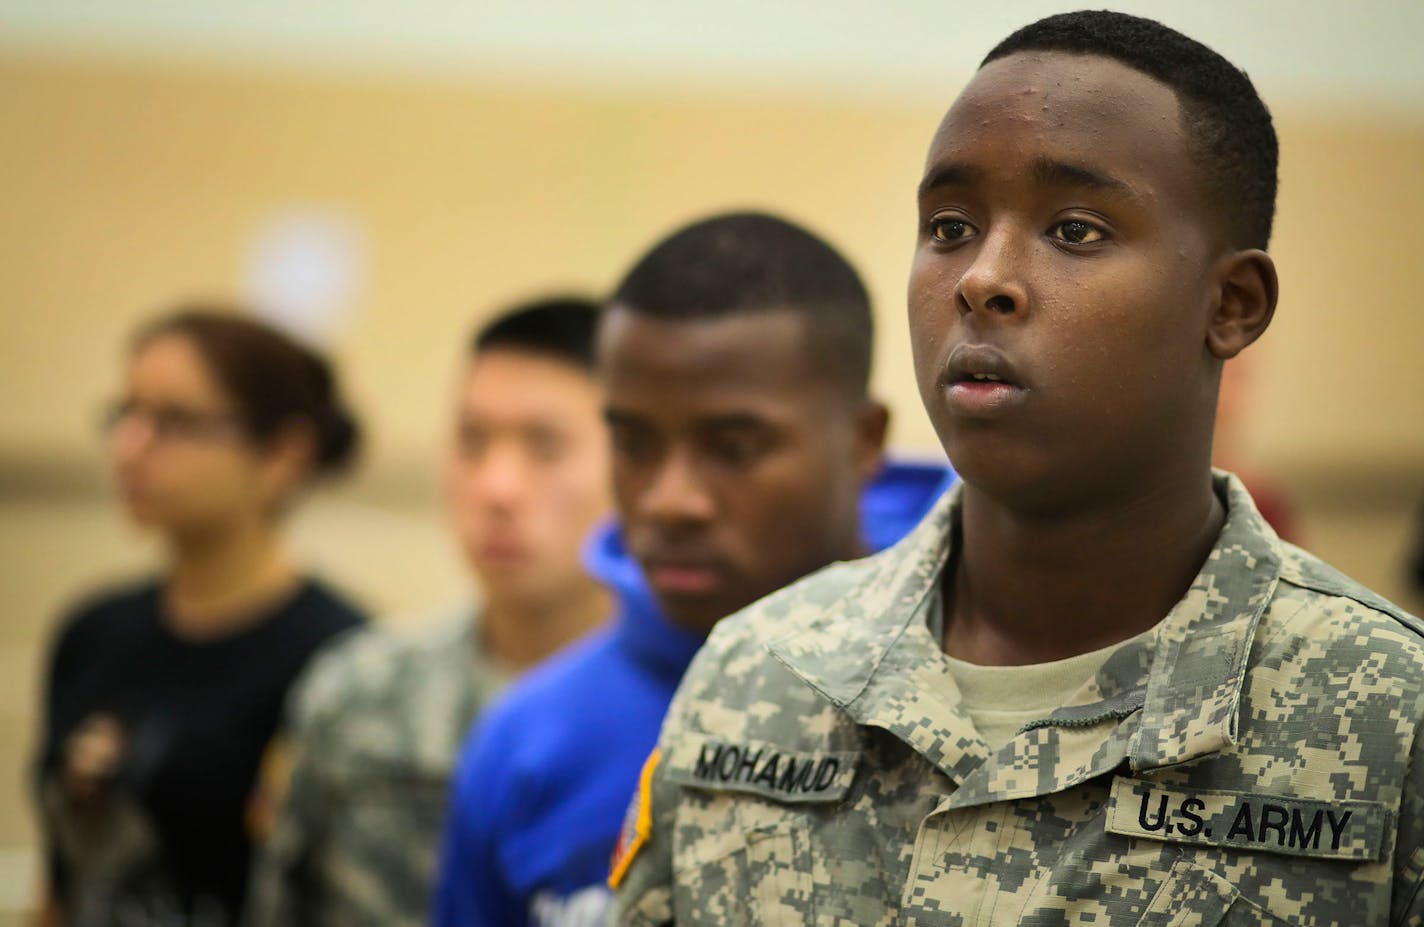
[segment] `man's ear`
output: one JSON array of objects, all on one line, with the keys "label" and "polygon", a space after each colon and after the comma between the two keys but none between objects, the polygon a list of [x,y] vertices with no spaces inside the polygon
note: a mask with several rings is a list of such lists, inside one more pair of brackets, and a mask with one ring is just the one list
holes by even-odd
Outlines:
[{"label": "man's ear", "polygon": [[1266,252],[1257,248],[1229,253],[1222,258],[1218,274],[1220,286],[1207,326],[1206,337],[1207,348],[1217,359],[1226,360],[1232,358],[1258,338],[1270,324],[1278,299],[1278,279],[1273,260]]},{"label": "man's ear", "polygon": [[890,412],[886,405],[877,400],[867,398],[861,404],[855,419],[855,448],[857,469],[862,481],[867,483],[879,474],[884,465],[885,448],[890,420]]}]

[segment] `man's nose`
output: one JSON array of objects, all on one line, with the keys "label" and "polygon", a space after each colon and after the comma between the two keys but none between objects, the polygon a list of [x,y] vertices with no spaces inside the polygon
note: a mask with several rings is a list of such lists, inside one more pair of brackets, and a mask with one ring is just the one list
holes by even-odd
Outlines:
[{"label": "man's nose", "polygon": [[714,513],[713,497],[691,454],[684,451],[674,451],[665,456],[640,500],[640,508],[645,516],[666,522],[705,522],[710,520]]},{"label": "man's nose", "polygon": [[985,316],[1009,319],[1021,318],[1028,310],[1028,296],[1025,282],[1029,251],[1022,240],[1024,232],[1011,223],[1003,223],[985,234],[970,264],[961,276],[955,289],[955,304],[962,314],[978,313]]},{"label": "man's nose", "polygon": [[518,448],[510,444],[501,442],[490,447],[479,467],[478,486],[482,497],[487,504],[503,506],[514,504],[523,496],[527,486],[527,464]]}]

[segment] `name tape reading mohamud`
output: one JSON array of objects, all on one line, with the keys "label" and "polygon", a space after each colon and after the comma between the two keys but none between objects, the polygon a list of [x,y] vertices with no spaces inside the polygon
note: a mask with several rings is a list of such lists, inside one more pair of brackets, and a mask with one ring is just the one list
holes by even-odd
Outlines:
[{"label": "name tape reading mohamud", "polygon": [[1165,787],[1140,780],[1116,777],[1112,786],[1107,822],[1108,832],[1170,842],[1209,845],[1233,849],[1352,860],[1375,860],[1381,855],[1387,812],[1381,803],[1353,801],[1320,801],[1256,793]]},{"label": "name tape reading mohamud", "polygon": [[692,737],[673,748],[666,774],[670,780],[685,785],[745,792],[783,801],[836,801],[843,797],[853,778],[860,755],[858,751],[840,752],[810,752],[789,750],[773,744],[753,741],[736,742]]}]

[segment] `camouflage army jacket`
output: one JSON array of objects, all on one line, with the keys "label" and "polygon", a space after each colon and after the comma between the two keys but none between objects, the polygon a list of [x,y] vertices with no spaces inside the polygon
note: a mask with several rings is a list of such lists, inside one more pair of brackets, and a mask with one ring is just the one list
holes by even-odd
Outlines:
[{"label": "camouflage army jacket", "polygon": [[479,710],[506,680],[480,651],[471,609],[422,637],[402,637],[380,631],[362,632],[315,660],[292,700],[291,784],[274,830],[255,864],[246,920],[251,927],[416,927],[427,924],[450,782],[461,741]]},{"label": "camouflage army jacket", "polygon": [[1217,487],[1229,509],[1223,532],[1189,591],[1151,635],[1118,650],[1074,697],[991,754],[958,704],[958,692],[925,623],[949,550],[959,497],[952,490],[911,536],[881,556],[828,568],[722,622],[692,666],[673,704],[630,819],[632,848],[614,874],[620,924],[1089,925],[1097,926],[1424,925],[1424,766],[1419,728],[1424,716],[1424,646],[1420,622],[1310,556],[1276,539],[1234,477],[1218,474]]}]

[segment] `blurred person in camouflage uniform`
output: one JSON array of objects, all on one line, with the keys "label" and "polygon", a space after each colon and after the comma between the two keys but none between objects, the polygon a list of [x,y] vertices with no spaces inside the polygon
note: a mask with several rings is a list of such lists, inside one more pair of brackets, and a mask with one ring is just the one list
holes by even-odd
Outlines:
[{"label": "blurred person in camouflage uniform", "polygon": [[255,926],[318,925],[401,927],[426,923],[449,782],[458,745],[485,703],[514,675],[600,624],[610,612],[609,595],[580,564],[582,542],[611,506],[606,431],[600,419],[600,392],[592,372],[598,306],[582,299],[559,298],[520,306],[501,316],[477,333],[460,377],[445,483],[446,503],[457,539],[483,596],[480,605],[465,605],[422,638],[375,632],[359,636],[314,664],[293,701],[292,770],[288,794],[253,879],[249,923]]},{"label": "blurred person in camouflage uniform", "polygon": [[1276,141],[1269,115],[1246,76],[1208,48],[1152,21],[1105,11],[1052,16],[1015,33],[990,54],[934,135],[919,196],[919,238],[908,291],[911,332],[921,397],[962,480],[902,543],[877,557],[827,568],[720,623],[687,673],[647,767],[613,874],[621,924],[1094,925],[1418,925],[1424,922],[1424,742],[1424,643],[1417,620],[1274,534],[1237,478],[1210,468],[1212,421],[1221,365],[1265,332],[1278,298],[1269,242],[1276,188]]}]

